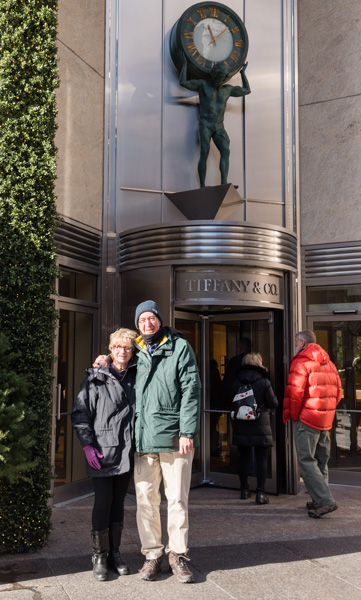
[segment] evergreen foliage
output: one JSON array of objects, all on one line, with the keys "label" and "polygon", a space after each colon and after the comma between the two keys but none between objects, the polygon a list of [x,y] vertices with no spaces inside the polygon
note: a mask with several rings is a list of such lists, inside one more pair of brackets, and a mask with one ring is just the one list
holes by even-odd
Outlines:
[{"label": "evergreen foliage", "polygon": [[27,393],[27,381],[20,375],[11,369],[11,364],[16,358],[14,354],[10,352],[9,343],[4,335],[0,332],[0,479],[5,477],[11,482],[21,479],[27,480],[26,472],[37,464],[37,460],[28,459],[33,456],[31,450],[35,442],[33,432],[34,428],[35,416],[24,403]]},{"label": "evergreen foliage", "polygon": [[[56,124],[55,90],[58,84],[56,54],[57,0],[0,0],[0,250],[1,260],[0,283],[0,328],[8,337],[11,349],[19,353],[16,362],[11,368],[28,381],[27,407],[36,418],[36,426],[33,436],[34,445],[29,450],[29,462],[37,458],[37,463],[27,474],[28,479],[7,476],[0,478],[0,552],[14,552],[35,551],[44,544],[51,528],[48,503],[51,472],[48,454],[51,411],[51,381],[52,345],[56,314],[51,296],[57,274],[54,234],[56,215],[54,184],[56,173],[56,149],[54,143]],[[9,394],[8,387],[2,393]]]}]

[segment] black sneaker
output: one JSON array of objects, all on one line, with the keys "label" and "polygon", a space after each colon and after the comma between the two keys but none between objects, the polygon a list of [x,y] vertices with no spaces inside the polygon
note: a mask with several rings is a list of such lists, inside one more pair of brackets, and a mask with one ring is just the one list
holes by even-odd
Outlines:
[{"label": "black sneaker", "polygon": [[308,511],[308,516],[312,518],[319,518],[326,514],[330,513],[338,509],[338,507],[336,503],[332,504],[328,504]]}]

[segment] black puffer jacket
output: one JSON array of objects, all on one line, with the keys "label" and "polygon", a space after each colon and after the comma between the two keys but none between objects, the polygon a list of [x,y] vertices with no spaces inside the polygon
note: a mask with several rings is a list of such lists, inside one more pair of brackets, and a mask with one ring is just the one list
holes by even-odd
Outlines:
[{"label": "black puffer jacket", "polygon": [[104,458],[99,460],[102,466],[100,470],[93,469],[87,462],[87,472],[90,477],[99,477],[119,475],[130,471],[133,467],[134,445],[135,391],[136,360],[132,359],[121,382],[110,371],[109,367],[91,368],[87,370],[88,376],[82,384],[71,415],[72,424],[82,446],[91,445],[98,449]]},{"label": "black puffer jacket", "polygon": [[233,396],[237,394],[241,383],[250,383],[252,387],[257,404],[260,409],[260,415],[258,419],[251,421],[236,420],[232,421],[233,431],[232,444],[239,446],[262,446],[267,447],[273,445],[272,433],[270,423],[269,410],[277,407],[278,401],[274,393],[268,376],[268,372],[266,368],[252,365],[243,365],[240,369],[232,387]]}]

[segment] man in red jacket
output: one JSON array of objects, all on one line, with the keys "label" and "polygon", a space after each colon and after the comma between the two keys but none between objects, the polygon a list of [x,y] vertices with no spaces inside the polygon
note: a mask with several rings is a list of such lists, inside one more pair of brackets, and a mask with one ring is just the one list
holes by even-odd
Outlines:
[{"label": "man in red jacket", "polygon": [[296,334],[295,344],[297,353],[291,360],[290,369],[285,394],[283,412],[283,420],[285,424],[289,420],[293,421],[295,444],[302,478],[313,501],[307,502],[308,516],[318,518],[338,508],[328,486],[328,462],[330,454],[330,444],[329,431],[332,427],[336,407],[341,398],[342,392],[341,382],[336,368],[325,351],[316,342],[316,337],[314,331],[306,330]]}]

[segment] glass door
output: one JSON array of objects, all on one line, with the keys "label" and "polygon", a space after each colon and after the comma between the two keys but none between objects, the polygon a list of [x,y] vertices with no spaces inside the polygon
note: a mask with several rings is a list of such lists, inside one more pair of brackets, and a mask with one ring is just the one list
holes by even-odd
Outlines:
[{"label": "glass door", "polygon": [[51,486],[56,502],[88,491],[91,483],[87,476],[83,450],[72,427],[70,415],[81,384],[86,376],[86,368],[90,366],[94,358],[97,345],[98,315],[99,310],[98,295],[99,278],[96,274],[78,271],[62,265],[62,276],[58,281],[59,294],[55,301],[59,314],[58,331],[55,342],[54,353],[58,358],[54,365],[54,385],[52,419],[52,434],[50,448],[51,461],[54,466],[55,476]]},{"label": "glass door", "polygon": [[339,483],[361,485],[361,321],[357,317],[344,319],[328,317],[315,317],[310,319],[310,327],[315,331],[318,343],[325,349],[336,366],[340,375],[343,391],[342,398],[337,408],[331,436],[331,453],[329,463],[329,478],[332,483]]},{"label": "glass door", "polygon": [[[235,314],[231,315],[195,315],[177,311],[175,325],[192,344],[187,333],[189,320],[200,328],[199,343],[196,353],[198,357],[202,383],[201,444],[197,465],[201,464],[201,469],[194,473],[193,483],[208,483],[230,487],[239,488],[238,467],[238,448],[232,445],[232,428],[230,419],[229,388],[238,370],[243,354],[247,352],[259,352],[262,356],[264,365],[270,370],[272,383],[274,372],[274,343],[273,312]],[[267,492],[277,492],[275,416],[271,414],[271,421],[274,434],[274,445],[269,454],[267,486]],[[250,486],[255,490],[256,484],[254,463],[250,469]]]}]

